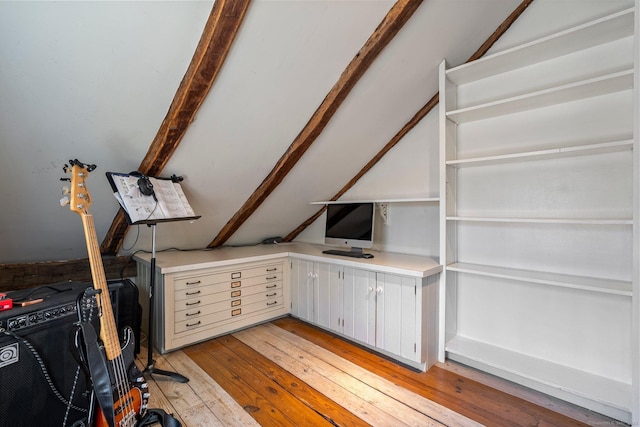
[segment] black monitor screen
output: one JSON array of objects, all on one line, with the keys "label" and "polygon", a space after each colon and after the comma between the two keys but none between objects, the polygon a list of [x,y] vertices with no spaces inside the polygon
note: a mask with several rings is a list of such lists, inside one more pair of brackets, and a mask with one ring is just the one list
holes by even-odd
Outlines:
[{"label": "black monitor screen", "polygon": [[345,204],[327,204],[326,237],[330,238],[372,241],[373,225],[373,203],[349,203]]}]

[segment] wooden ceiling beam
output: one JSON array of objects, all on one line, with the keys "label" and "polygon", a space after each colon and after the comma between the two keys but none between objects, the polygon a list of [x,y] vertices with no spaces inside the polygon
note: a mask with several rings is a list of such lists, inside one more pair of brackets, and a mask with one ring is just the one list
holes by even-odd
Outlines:
[{"label": "wooden ceiling beam", "polygon": [[[192,59],[171,104],[168,112],[138,169],[146,175],[155,176],[161,173],[182,139],[213,84],[225,60],[250,4],[250,0],[216,0]],[[116,215],[109,230],[104,239],[100,249],[103,254],[115,254],[120,249],[128,226],[123,210],[121,208]]]},{"label": "wooden ceiling beam", "polygon": [[[392,148],[432,110],[439,102],[439,93],[436,93],[403,127],[346,185],[329,200],[333,201],[337,200],[351,188],[363,176]],[[472,61],[484,56],[493,45],[508,29],[519,17],[534,0],[523,0],[518,6],[498,27],[492,34],[470,58],[466,62]],[[326,205],[317,212],[306,220],[283,238],[283,242],[290,242],[312,223],[319,218],[326,209]]]},{"label": "wooden ceiling beam", "polygon": [[223,245],[257,209],[284,179],[290,171],[321,133],[356,84],[373,62],[409,19],[420,5],[423,0],[399,0],[393,6],[373,33],[348,65],[339,78],[310,119],[263,181],[249,197],[243,205],[224,226],[208,247],[213,248]]}]

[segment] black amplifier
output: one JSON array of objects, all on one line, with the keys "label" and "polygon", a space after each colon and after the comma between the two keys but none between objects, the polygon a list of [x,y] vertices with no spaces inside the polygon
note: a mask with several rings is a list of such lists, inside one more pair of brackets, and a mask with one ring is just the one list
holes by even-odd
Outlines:
[{"label": "black amplifier", "polygon": [[[77,318],[76,300],[79,294],[85,290],[88,285],[71,285],[63,284],[65,286],[55,285],[39,288],[28,292],[22,291],[10,292],[9,296],[13,298],[22,298],[16,302],[23,301],[30,305],[22,306],[15,305],[13,309],[0,312],[0,330],[15,331],[26,329],[65,317],[70,316]],[[60,287],[63,289],[56,288],[56,286]]]},{"label": "black amplifier", "polygon": [[[17,332],[22,331],[28,332],[30,328],[41,326],[46,327],[46,324],[67,318],[72,323],[78,319],[76,303],[78,297],[86,288],[94,286],[90,283],[68,282],[56,283],[31,289],[7,292],[8,296],[14,300],[14,306],[11,310],[0,311],[0,332],[5,331]],[[140,338],[141,308],[138,302],[138,289],[130,280],[126,279],[107,281],[117,327],[120,331],[125,325],[131,327],[135,333],[136,343],[136,354],[139,353]],[[20,307],[19,303],[28,304]]]},{"label": "black amplifier", "polygon": [[[87,381],[70,351],[70,334],[78,318],[76,304],[78,297],[93,284],[65,282],[31,289],[9,292],[8,296],[18,303],[23,302],[31,305],[19,306],[0,312],[0,424],[14,427],[51,426],[85,426],[88,406]],[[141,311],[138,301],[138,290],[130,280],[116,280],[108,282],[114,315],[119,331],[128,325],[133,329],[136,337],[136,348],[139,352],[140,315]],[[97,320],[94,326],[99,327]]]}]

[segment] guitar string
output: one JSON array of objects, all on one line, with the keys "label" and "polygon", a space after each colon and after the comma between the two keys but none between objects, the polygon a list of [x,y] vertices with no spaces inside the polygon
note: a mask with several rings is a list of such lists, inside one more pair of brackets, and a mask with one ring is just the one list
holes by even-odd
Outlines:
[{"label": "guitar string", "polygon": [[[122,419],[127,423],[123,425],[130,426],[134,426],[135,422],[135,414],[136,414],[133,395],[131,393],[132,391],[129,385],[125,362],[122,352],[113,362],[119,366],[118,372],[120,372],[122,377],[121,379],[122,383],[122,387],[125,391],[123,395],[126,396],[126,404],[123,406],[127,409]],[[125,332],[125,340],[124,346],[129,344],[130,337],[128,332]]]},{"label": "guitar string", "polygon": [[[132,418],[130,414],[136,412],[131,401],[129,401],[128,396],[129,389],[126,368],[122,359],[122,353],[119,348],[119,340],[117,332],[114,331],[115,327],[115,321],[109,298],[108,289],[100,252],[92,216],[85,209],[85,214],[83,217],[85,225],[87,242],[91,257],[95,261],[90,264],[96,282],[95,285],[102,291],[98,297],[101,314],[106,323],[105,334],[108,338],[110,344],[108,353],[108,358],[111,362],[115,378],[118,401],[125,402],[120,412],[123,414],[123,418],[129,425]],[[117,343],[117,349],[114,349],[113,343]]]},{"label": "guitar string", "polygon": [[[135,421],[135,415],[136,413],[133,399],[128,398],[131,394],[131,389],[129,385],[124,356],[121,352],[112,362],[114,365],[114,370],[120,374],[118,379],[121,390],[121,395],[125,398],[123,421],[127,424],[121,424],[127,426],[133,426],[132,422]],[[125,342],[123,343],[123,347],[128,346],[130,337],[128,331],[125,331]]]}]

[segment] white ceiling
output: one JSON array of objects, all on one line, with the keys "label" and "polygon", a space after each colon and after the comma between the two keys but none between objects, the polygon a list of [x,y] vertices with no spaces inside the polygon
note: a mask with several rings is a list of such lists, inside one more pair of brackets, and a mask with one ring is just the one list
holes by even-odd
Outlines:
[{"label": "white ceiling", "polygon": [[[103,172],[129,172],[138,166],[160,126],[190,60],[212,6],[212,1],[72,2],[0,1],[0,195],[3,205],[0,227],[0,263],[86,258],[86,250],[79,217],[58,205],[63,164],[73,158],[99,166],[88,180],[93,202],[91,209],[101,241],[119,208]],[[183,187],[196,212],[203,217],[194,223],[163,224],[158,231],[159,247],[206,247],[271,170],[394,2],[385,0],[334,1],[281,1],[253,0],[220,75],[163,174],[184,175]],[[227,243],[232,244],[256,243],[265,237],[288,233],[319,209],[308,202],[327,199],[341,189],[437,91],[437,66],[443,58],[453,65],[464,62],[521,1],[515,0],[426,0],[355,87],[330,123],[281,185]],[[432,140],[437,137],[436,121],[430,115],[395,148],[344,198],[369,198],[431,196],[438,193]],[[129,231],[124,246],[134,249],[149,247],[147,228]]]}]

